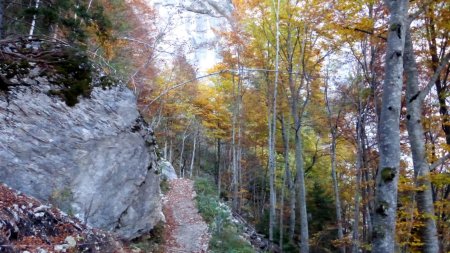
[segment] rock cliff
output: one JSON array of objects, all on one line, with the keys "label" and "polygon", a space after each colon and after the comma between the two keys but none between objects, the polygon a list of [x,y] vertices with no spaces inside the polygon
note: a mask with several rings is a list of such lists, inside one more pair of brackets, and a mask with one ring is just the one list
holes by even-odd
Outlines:
[{"label": "rock cliff", "polygon": [[[48,67],[37,62],[25,65],[18,75],[0,72],[3,80],[8,77],[9,86],[0,93],[0,181],[20,191],[56,205],[66,212],[95,227],[117,232],[122,238],[132,239],[148,231],[163,218],[161,211],[159,177],[156,167],[155,141],[152,132],[141,119],[137,110],[135,95],[127,88],[122,86],[92,87],[89,95],[76,97],[76,104],[69,106],[54,91],[57,87],[54,82],[55,78],[45,74]],[[8,50],[14,52],[16,45],[12,45]],[[72,76],[65,81],[77,76]]]},{"label": "rock cliff", "polygon": [[[233,7],[232,1],[228,0],[150,0],[146,2],[157,11],[159,16],[158,29],[165,31],[163,40],[171,42],[158,45],[159,49],[166,52],[182,52],[186,55],[189,62],[198,68],[200,74],[206,74],[209,69],[221,59],[219,39],[213,30],[223,31],[231,28],[229,19],[231,15]],[[141,17],[146,18],[142,14]]]}]

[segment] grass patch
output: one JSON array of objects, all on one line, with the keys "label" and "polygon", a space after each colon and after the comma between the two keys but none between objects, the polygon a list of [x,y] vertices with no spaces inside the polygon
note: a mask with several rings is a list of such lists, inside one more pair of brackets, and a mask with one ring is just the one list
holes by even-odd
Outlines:
[{"label": "grass patch", "polygon": [[217,195],[217,191],[214,186],[214,183],[204,178],[196,179],[194,186],[197,193],[197,206],[201,215],[208,224],[212,237],[210,241],[209,248],[210,252],[215,253],[252,253],[256,251],[251,247],[250,243],[243,239],[240,235],[242,231],[237,225],[232,222],[231,217],[231,212],[228,206],[220,201]]}]

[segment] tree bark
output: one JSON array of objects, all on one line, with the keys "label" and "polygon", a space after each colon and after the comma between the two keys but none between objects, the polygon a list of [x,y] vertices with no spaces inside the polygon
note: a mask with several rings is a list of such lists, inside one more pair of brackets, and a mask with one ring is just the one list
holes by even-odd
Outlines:
[{"label": "tree bark", "polygon": [[426,159],[427,158],[425,147],[424,132],[422,124],[422,113],[423,101],[420,96],[417,65],[415,59],[410,31],[408,26],[406,33],[404,60],[404,65],[406,80],[407,121],[407,127],[409,140],[412,154],[416,187],[422,189],[416,192],[416,200],[419,213],[425,225],[421,228],[421,237],[424,244],[422,247],[422,252],[431,253],[435,253],[439,252],[439,240],[438,240],[436,224],[433,218],[435,214],[433,203],[433,196],[431,187],[429,165]]},{"label": "tree bark", "polygon": [[90,8],[91,8],[93,0],[89,0],[88,7],[87,6],[87,10],[88,12]]},{"label": "tree bark", "polygon": [[[284,204],[285,192],[286,178],[286,174],[283,177],[281,189],[280,206],[279,226],[279,244],[281,253],[283,252],[283,246],[284,228]],[[286,173],[286,166],[285,168],[285,173]],[[288,167],[287,167],[288,170],[290,168]]]},{"label": "tree bark", "polygon": [[[352,249],[352,253],[358,253],[359,251],[360,237],[359,232],[360,210],[360,202],[361,180],[363,163],[362,140],[362,129],[363,125],[361,116],[362,112],[361,103],[359,95],[358,96],[358,112],[356,140],[357,148],[356,172],[356,186],[354,198],[354,221],[353,226]],[[360,89],[358,87],[358,95]]]},{"label": "tree bark", "polygon": [[[335,197],[335,203],[336,219],[338,231],[338,238],[341,242],[344,238],[342,223],[342,215],[341,211],[342,209],[340,199],[339,187],[337,178],[336,165],[336,145],[337,147],[336,141],[337,137],[336,136],[335,130],[334,129],[332,134],[331,153],[331,170],[333,184],[333,188]],[[341,253],[346,253],[345,246],[342,246],[341,245],[340,250]]]},{"label": "tree bark", "polygon": [[218,191],[218,195],[220,198],[221,190],[221,165],[220,167],[221,159],[221,139],[219,138],[217,138],[217,173],[217,179]]},{"label": "tree bark", "polygon": [[[306,69],[305,57],[306,43],[306,37],[302,39],[300,62],[302,72],[301,76],[300,85],[297,90],[293,82],[290,87],[291,93],[291,111],[295,127],[295,152],[296,174],[296,188],[298,192],[298,205],[300,224],[300,253],[309,253],[309,234],[306,199],[306,190],[304,174],[303,147],[301,132],[302,128],[302,120],[305,110],[305,108],[309,100],[309,87],[306,87],[307,97],[305,98],[302,110],[299,113],[299,99],[300,89],[305,86],[306,80],[305,81]],[[305,24],[304,28],[305,37],[307,32],[307,27]]]},{"label": "tree bark", "polygon": [[168,145],[167,141],[167,137],[166,137],[164,142],[164,146],[163,155],[164,159],[168,160],[167,159]]},{"label": "tree bark", "polygon": [[182,147],[181,149],[179,163],[180,177],[184,178],[184,173],[183,162],[183,158],[185,145],[185,141],[187,137],[186,132],[183,134],[182,141]]},{"label": "tree bark", "polygon": [[300,216],[300,253],[309,253],[309,239],[308,224],[306,202],[306,191],[304,175],[304,168],[302,152],[303,151],[303,147],[301,135],[301,126],[295,130],[295,156],[297,175],[297,185],[299,194],[298,199],[298,205]]},{"label": "tree bark", "polygon": [[289,222],[289,230],[288,237],[291,242],[294,236],[295,226],[295,188],[290,169],[289,155],[290,151],[289,144],[289,128],[286,124],[286,120],[283,114],[281,119],[282,131],[282,136],[284,145],[285,173],[285,178],[289,192],[289,215],[290,213]]},{"label": "tree bark", "polygon": [[190,166],[189,176],[192,180],[193,171],[194,167],[195,156],[196,148],[196,144],[198,136],[198,132],[197,131],[193,137],[194,141],[193,139],[193,145],[192,156]]},{"label": "tree bark", "polygon": [[172,163],[173,147],[172,137],[170,140],[169,149],[168,160],[171,164]]},{"label": "tree bark", "polygon": [[408,10],[409,0],[400,0],[394,1],[386,0],[385,3],[390,11],[389,28],[385,61],[385,76],[380,119],[379,132],[380,143],[379,148],[380,158],[378,171],[376,179],[375,206],[375,210],[373,222],[373,233],[372,233],[373,245],[372,252],[377,253],[394,252],[395,244],[395,230],[396,218],[398,181],[400,169],[400,133],[399,120],[401,108],[402,83],[403,71],[403,59],[405,35],[405,28]]},{"label": "tree bark", "polygon": [[[295,80],[293,70],[294,72],[294,64],[293,62],[295,49],[298,44],[299,36],[298,31],[293,44],[293,38],[292,33],[293,31],[291,23],[292,14],[290,13],[288,18],[289,22],[287,24],[287,37],[286,41],[287,53],[285,61],[286,61],[288,74],[288,83],[291,93],[295,94]],[[293,178],[289,168],[286,172],[286,177],[288,185],[289,193],[289,212],[290,216],[289,221],[289,228],[288,237],[290,242],[293,242],[295,229],[296,211],[295,212],[296,196],[296,189]],[[289,156],[286,157],[289,153],[289,123],[286,127],[286,120],[282,114],[282,134],[283,140],[285,147],[285,158],[286,162],[289,163]],[[290,100],[291,105],[296,107],[299,105],[293,103],[297,103],[298,96],[294,95],[290,95],[292,96],[291,102]],[[289,1],[287,4],[290,5]],[[290,9],[289,5],[287,8]]]},{"label": "tree bark", "polygon": [[232,120],[232,141],[231,145],[232,159],[232,182],[231,182],[233,198],[232,199],[232,207],[233,211],[237,211],[238,207],[238,183],[237,154],[236,133],[238,113],[239,109],[239,105],[237,97],[240,95],[238,94],[236,95],[235,79],[233,75],[233,92],[234,104]]},{"label": "tree bark", "polygon": [[[329,127],[330,127],[331,143],[330,151],[331,153],[331,174],[333,185],[334,194],[335,200],[335,204],[336,220],[338,231],[338,238],[341,242],[344,238],[343,234],[341,206],[340,198],[338,181],[337,179],[336,164],[337,130],[336,122],[332,122],[332,118],[331,107],[329,103],[328,94],[328,84],[325,88],[325,99],[328,117]],[[345,253],[346,251],[345,246],[341,246],[339,249],[341,253]]]},{"label": "tree bark", "polygon": [[279,63],[279,49],[280,45],[279,40],[279,20],[280,0],[278,0],[276,8],[276,44],[275,67],[275,76],[274,80],[273,93],[271,114],[269,120],[269,139],[269,175],[270,197],[269,224],[269,240],[273,242],[273,228],[275,227],[276,219],[276,199],[275,184],[276,154],[275,146],[276,140],[276,126],[277,104],[278,77]]},{"label": "tree bark", "polygon": [[[33,39],[32,38],[34,34],[36,23],[37,15],[35,14],[34,13],[33,17],[29,33],[29,39]],[[40,0],[36,0],[35,6],[36,12],[39,8]]]}]

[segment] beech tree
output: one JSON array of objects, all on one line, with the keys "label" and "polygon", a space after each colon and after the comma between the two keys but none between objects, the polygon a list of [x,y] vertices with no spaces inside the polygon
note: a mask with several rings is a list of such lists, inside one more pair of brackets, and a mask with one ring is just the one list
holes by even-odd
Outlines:
[{"label": "beech tree", "polygon": [[400,171],[400,128],[399,123],[401,106],[403,75],[403,60],[405,36],[405,29],[407,25],[409,0],[401,0],[397,1],[384,1],[390,13],[388,25],[388,30],[387,47],[385,61],[385,78],[383,86],[383,92],[381,112],[379,123],[379,147],[380,157],[376,181],[375,204],[375,210],[373,222],[373,252],[394,252],[395,242],[395,226],[396,220],[398,180]]},{"label": "beech tree", "polygon": [[[329,87],[328,82],[328,77],[326,77],[325,94],[325,99],[326,105],[328,126],[330,130],[331,140],[330,150],[331,162],[331,175],[333,183],[333,187],[335,200],[335,207],[336,217],[338,232],[338,239],[343,240],[344,236],[343,231],[343,227],[342,210],[338,179],[336,169],[337,144],[338,134],[338,124],[340,116],[340,108],[337,109],[337,116],[333,113],[328,91]],[[345,246],[341,246],[340,249],[341,253],[346,253]]]}]

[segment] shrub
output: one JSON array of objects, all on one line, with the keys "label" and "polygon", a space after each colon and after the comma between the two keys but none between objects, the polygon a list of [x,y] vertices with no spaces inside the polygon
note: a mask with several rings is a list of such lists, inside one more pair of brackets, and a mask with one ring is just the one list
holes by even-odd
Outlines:
[{"label": "shrub", "polygon": [[255,252],[254,250],[248,242],[240,236],[241,230],[231,221],[231,212],[228,206],[220,201],[213,183],[208,181],[207,179],[197,179],[195,182],[195,189],[197,193],[197,205],[200,213],[209,225],[210,231],[212,236],[210,242],[209,248],[211,252],[216,253],[224,252],[231,253],[250,253]]}]

